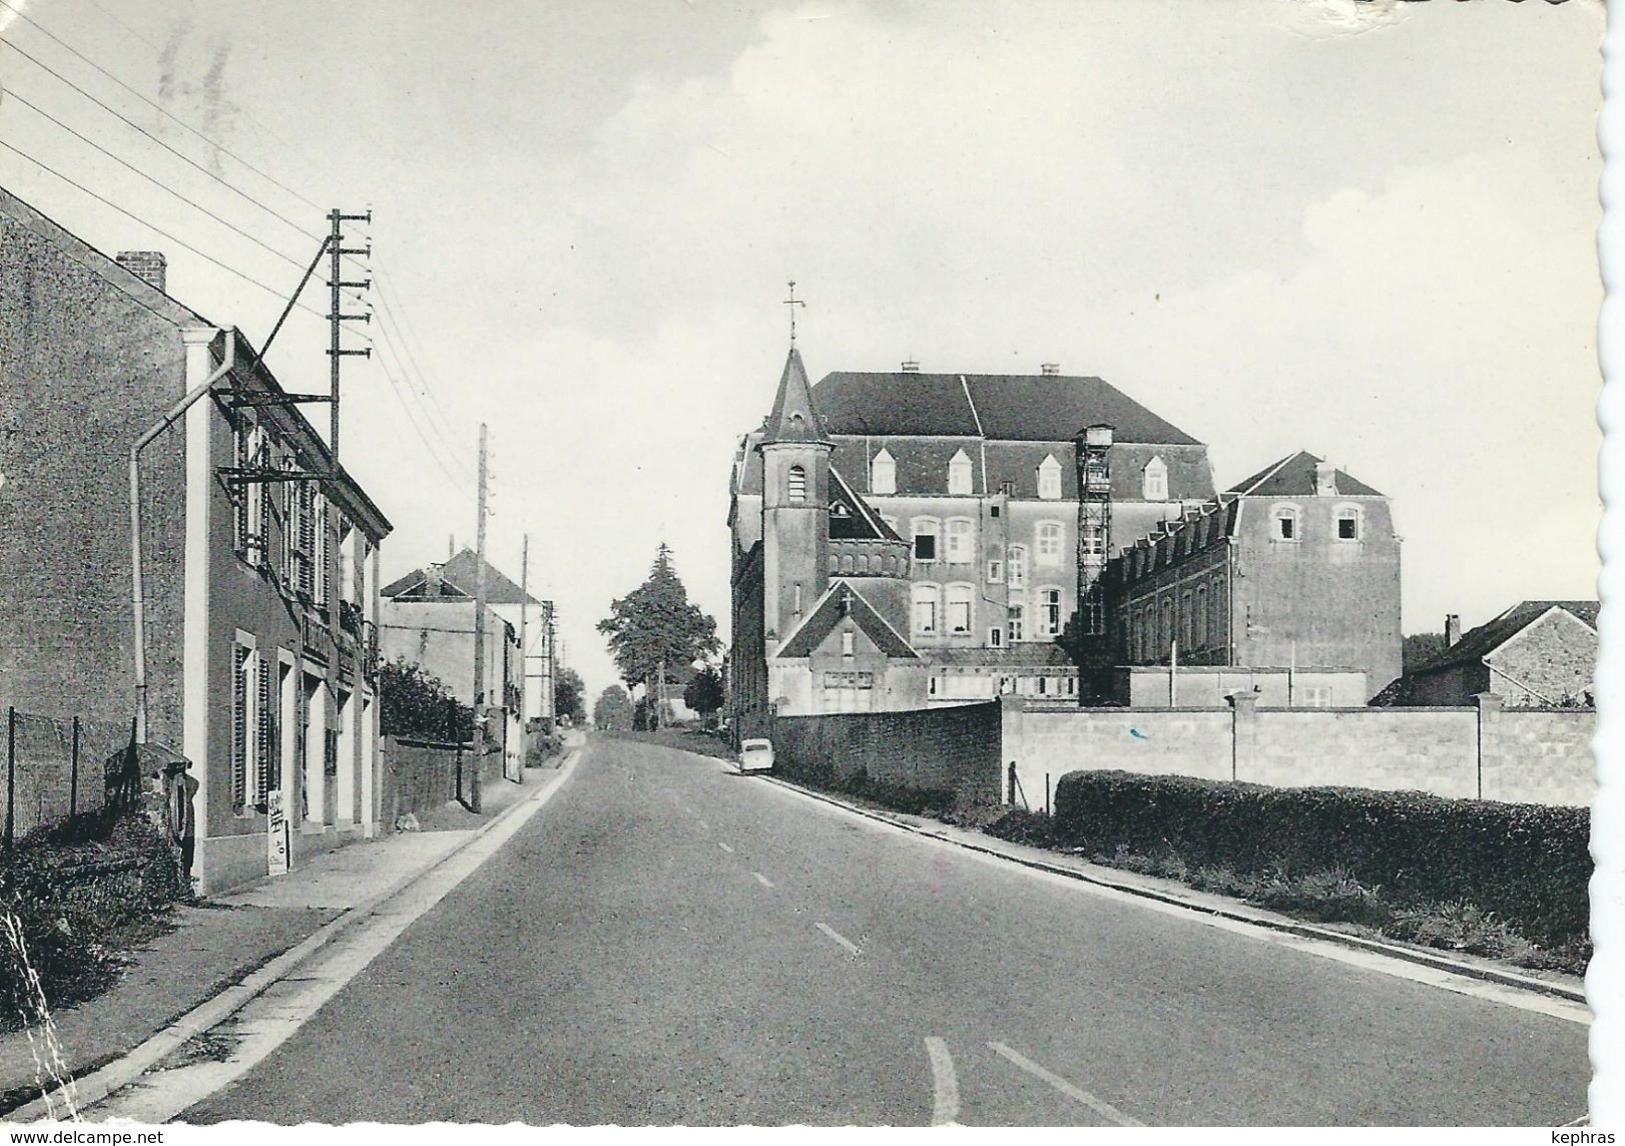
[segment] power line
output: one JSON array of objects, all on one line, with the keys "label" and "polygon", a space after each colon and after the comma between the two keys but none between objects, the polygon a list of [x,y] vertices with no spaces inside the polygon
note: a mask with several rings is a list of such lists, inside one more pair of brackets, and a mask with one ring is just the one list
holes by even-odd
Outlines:
[{"label": "power line", "polygon": [[[379,299],[381,304],[379,333],[380,339],[389,341],[398,364],[409,379],[412,373],[416,373],[420,389],[428,394],[432,402],[434,396],[427,379],[417,363],[398,317],[380,290]],[[464,471],[468,473],[468,465],[449,443],[454,437],[443,416],[437,426],[428,404],[423,402],[419,393],[418,398],[427,423],[447,447],[448,456]]]},{"label": "power line", "polygon": [[[0,0],[0,4],[37,29],[48,38],[122,88],[188,131],[209,143],[244,167],[316,210],[321,210],[320,206],[246,160],[225,148],[199,130],[147,97],[104,67],[69,45],[12,4],[10,0]],[[124,27],[134,33],[122,20],[116,20]]]},{"label": "power line", "polygon": [[433,436],[444,456],[468,477],[469,468],[450,439],[435,426],[421,398],[412,387],[410,376],[395,340],[381,327],[379,349],[387,348],[402,376],[406,393],[410,395],[423,416],[422,423]]},{"label": "power line", "polygon": [[444,463],[407,402],[402,384],[395,376],[384,357],[381,353],[375,360],[394,392],[413,429],[442,473],[453,486],[465,493],[473,492],[466,482],[454,476]]},{"label": "power line", "polygon": [[186,196],[84,135],[76,129],[47,112],[12,90],[9,94],[11,99],[23,105],[165,192],[181,200],[212,219],[298,269],[302,269],[301,263],[247,231]]},{"label": "power line", "polygon": [[[148,139],[240,197],[269,214],[313,241],[320,241],[322,237],[257,199],[169,144],[153,135],[140,125],[127,117],[9,40],[0,39],[2,43],[103,109]],[[0,0],[0,5],[11,6],[4,0]]]},{"label": "power line", "polygon": [[[386,294],[396,297],[395,309],[391,311],[390,317],[400,331],[404,340],[411,342],[417,340],[416,331],[408,328],[408,323],[401,321],[406,312],[404,304],[391,286],[386,287],[384,271],[381,267],[378,272],[380,302],[387,308],[389,304]],[[425,371],[419,366],[418,371],[432,404],[439,415],[441,426],[448,434],[455,435],[451,427],[449,418],[440,402],[436,389],[431,383]],[[417,358],[413,354],[413,364],[417,367]],[[422,350],[422,345],[418,342],[418,349]],[[408,345],[408,354],[413,348]]]},{"label": "power line", "polygon": [[[177,244],[218,267],[280,299],[286,299],[287,294],[203,251],[190,243],[101,195],[11,144],[0,139],[0,146],[26,160],[59,179],[71,185],[101,203],[145,226],[155,233]],[[303,303],[295,303],[300,309],[325,320],[325,316]],[[365,335],[357,335],[370,343]]]}]

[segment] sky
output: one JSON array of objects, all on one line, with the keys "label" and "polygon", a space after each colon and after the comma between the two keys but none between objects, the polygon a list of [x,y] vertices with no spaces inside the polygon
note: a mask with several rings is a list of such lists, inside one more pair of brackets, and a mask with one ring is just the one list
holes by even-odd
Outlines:
[{"label": "sky", "polygon": [[[1042,361],[1105,379],[1208,445],[1220,489],[1302,447],[1391,496],[1403,536],[1404,631],[1437,631],[1450,611],[1471,628],[1524,598],[1595,598],[1597,520],[1598,111],[1602,4],[1369,4],[1340,0],[823,2],[298,0],[0,0],[1,184],[101,249],[164,249],[172,296],[261,343],[314,251],[329,207],[374,212],[350,237],[371,247],[374,359],[345,362],[342,458],[395,524],[383,550],[385,579],[473,541],[477,426],[490,426],[493,562],[516,579],[527,533],[532,591],[558,604],[563,654],[596,695],[615,675],[595,622],[644,578],[663,539],[694,599],[728,630],[728,477],[736,443],[769,409],[787,345],[786,280],[797,281],[799,346],[814,379],[834,370],[887,370],[912,357],[927,371],[1036,372]],[[288,389],[326,388],[324,301],[312,292],[267,357]],[[40,67],[42,63],[118,111],[126,124]],[[143,180],[67,128],[154,177]],[[130,213],[96,201],[40,162]]]}]

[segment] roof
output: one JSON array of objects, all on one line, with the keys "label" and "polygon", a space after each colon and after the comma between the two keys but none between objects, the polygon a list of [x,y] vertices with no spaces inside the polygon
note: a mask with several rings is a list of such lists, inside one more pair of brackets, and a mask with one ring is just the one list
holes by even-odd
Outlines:
[{"label": "roof", "polygon": [[780,657],[807,657],[822,643],[842,616],[849,615],[885,655],[892,658],[919,659],[919,654],[869,603],[856,588],[845,582],[835,582],[825,593],[804,620],[796,627],[776,653]]},{"label": "roof", "polygon": [[788,354],[772,410],[764,427],[764,442],[823,442],[828,440],[823,421],[815,407],[807,375],[798,350],[793,345]]},{"label": "roof", "polygon": [[[1306,451],[1299,451],[1280,460],[1232,487],[1228,493],[1244,496],[1300,496],[1307,497],[1316,495],[1316,467],[1325,460]],[[1378,491],[1340,470],[1336,470],[1335,482],[1338,496],[1384,496]]]},{"label": "roof", "polygon": [[931,650],[924,654],[932,665],[947,667],[987,668],[995,670],[1012,670],[1024,668],[1075,668],[1073,661],[1060,646],[1052,642],[1018,642],[999,649],[984,648]]},{"label": "roof", "polygon": [[846,506],[847,513],[838,518],[832,513],[831,527],[832,537],[837,535],[837,521],[840,521],[839,536],[845,538],[873,538],[901,542],[901,536],[856,492],[835,467],[829,467],[832,511],[838,506]]},{"label": "roof", "polygon": [[813,388],[812,395],[829,433],[857,435],[941,436],[983,437],[995,441],[1070,442],[1086,425],[1111,424],[1118,441],[1161,444],[1198,444],[1195,439],[1099,378],[1084,376],[835,372],[827,375]]},{"label": "roof", "polygon": [[[413,570],[381,589],[381,596],[399,599],[471,599],[475,597],[480,559],[473,549],[466,548],[444,563]],[[486,561],[486,604],[495,605],[541,605],[539,602]],[[437,586],[431,591],[427,588],[432,572],[437,573]]]},{"label": "roof", "polygon": [[1458,641],[1412,671],[1409,676],[1430,673],[1477,662],[1490,655],[1555,607],[1564,610],[1595,631],[1597,624],[1599,601],[1583,601],[1526,600],[1513,606],[1492,620],[1465,633]]}]

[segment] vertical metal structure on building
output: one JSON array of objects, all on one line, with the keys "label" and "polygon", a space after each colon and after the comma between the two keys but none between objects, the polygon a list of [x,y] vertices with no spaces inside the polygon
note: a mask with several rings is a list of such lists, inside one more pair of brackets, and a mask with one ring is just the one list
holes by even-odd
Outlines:
[{"label": "vertical metal structure on building", "polygon": [[487,583],[485,553],[488,483],[487,478],[487,425],[481,422],[479,429],[478,485],[476,548],[476,591],[473,642],[474,646],[473,684],[474,758],[471,776],[469,808],[477,814],[482,810],[482,771],[486,749],[485,644],[485,614],[487,606]]},{"label": "vertical metal structure on building", "polygon": [[1107,424],[1094,424],[1079,431],[1074,440],[1078,493],[1077,543],[1077,591],[1075,629],[1079,706],[1086,704],[1090,694],[1088,669],[1105,667],[1095,663],[1102,657],[1106,629],[1101,577],[1110,549],[1111,523],[1111,490],[1109,456],[1115,429]]},{"label": "vertical metal structure on building", "polygon": [[342,323],[348,321],[370,322],[370,312],[344,313],[342,290],[346,288],[365,290],[370,288],[370,280],[348,281],[343,280],[342,258],[349,255],[370,256],[372,248],[347,248],[343,246],[342,224],[347,221],[371,222],[371,212],[349,215],[334,207],[329,214],[331,231],[327,241],[327,249],[330,259],[330,312],[328,316],[330,328],[330,427],[329,446],[331,471],[335,477],[339,471],[340,387],[341,360],[346,355],[370,356],[370,348],[347,349],[342,346]]}]

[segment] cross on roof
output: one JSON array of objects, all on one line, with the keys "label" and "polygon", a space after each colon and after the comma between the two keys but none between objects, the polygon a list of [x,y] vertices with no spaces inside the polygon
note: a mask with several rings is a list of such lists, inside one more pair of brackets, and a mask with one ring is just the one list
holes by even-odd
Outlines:
[{"label": "cross on roof", "polygon": [[790,297],[783,302],[789,308],[790,318],[790,342],[793,347],[796,337],[796,315],[795,308],[799,306],[804,308],[806,304],[804,300],[796,299],[794,295],[795,281],[791,279],[788,283]]}]

